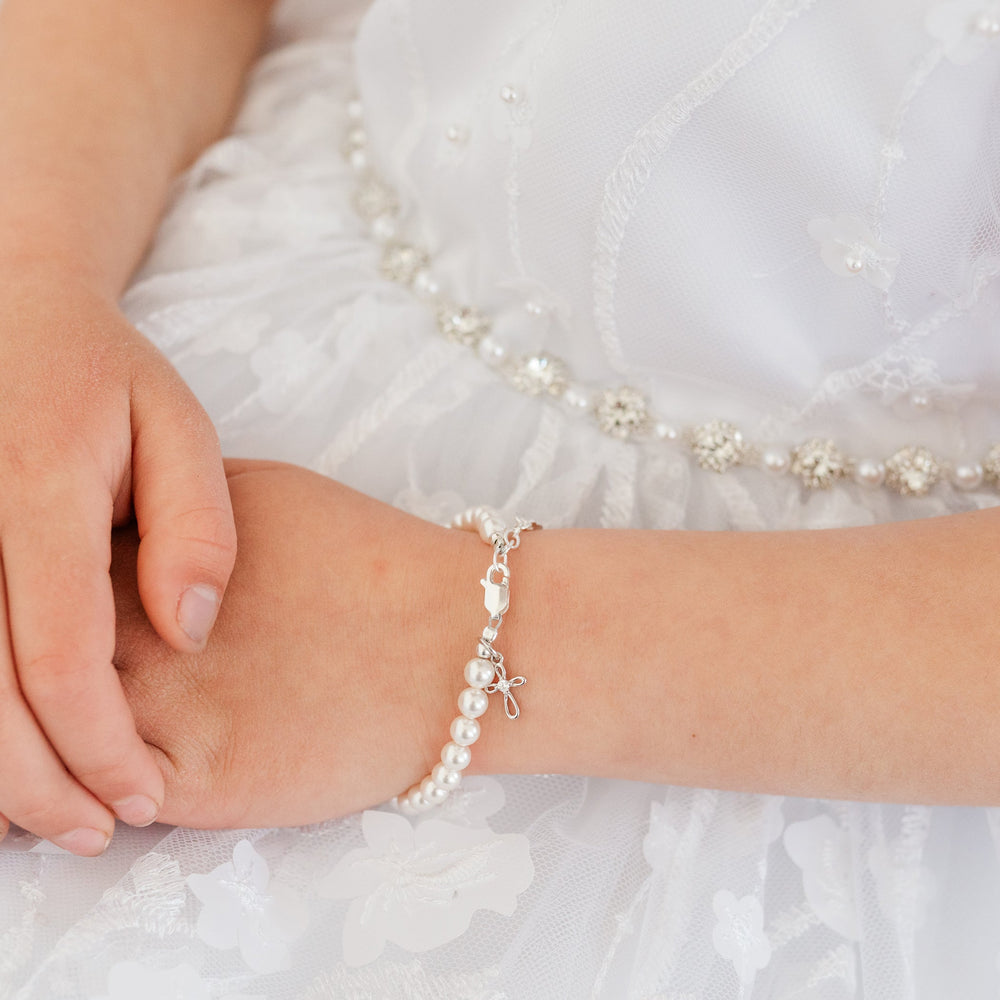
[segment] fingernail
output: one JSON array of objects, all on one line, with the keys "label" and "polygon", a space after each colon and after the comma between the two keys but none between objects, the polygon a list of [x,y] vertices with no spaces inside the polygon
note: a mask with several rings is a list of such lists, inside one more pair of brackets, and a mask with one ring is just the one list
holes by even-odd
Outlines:
[{"label": "fingernail", "polygon": [[183,593],[179,602],[177,616],[179,625],[192,641],[200,645],[206,641],[217,617],[220,601],[220,595],[213,587],[202,584],[189,586]]},{"label": "fingernail", "polygon": [[159,812],[159,807],[155,801],[148,796],[139,794],[129,797],[114,803],[112,807],[119,818],[126,823],[135,827],[145,827],[154,822]]},{"label": "fingernail", "polygon": [[111,840],[111,836],[103,831],[91,828],[79,828],[59,836],[51,838],[52,842],[63,849],[80,856],[98,856],[105,851]]}]

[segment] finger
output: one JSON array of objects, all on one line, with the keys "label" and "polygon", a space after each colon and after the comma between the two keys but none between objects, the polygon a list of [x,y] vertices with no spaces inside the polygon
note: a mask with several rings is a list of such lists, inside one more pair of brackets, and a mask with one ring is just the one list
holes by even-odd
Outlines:
[{"label": "finger", "polygon": [[9,819],[4,815],[0,813],[0,842],[2,842],[6,837],[9,831],[10,823]]},{"label": "finger", "polygon": [[217,436],[206,415],[192,399],[193,414],[183,422],[164,420],[162,414],[169,411],[167,403],[153,396],[146,400],[150,412],[134,407],[133,459],[133,498],[140,540],[137,569],[139,594],[150,621],[161,637],[178,651],[194,652],[203,648],[212,628],[235,561],[236,535],[231,505]]},{"label": "finger", "polygon": [[[114,826],[114,818],[100,802],[68,774],[25,702],[15,676],[10,645],[5,639],[0,644],[0,757],[5,762],[0,774],[0,826],[4,837],[9,829],[9,819],[35,835],[45,838],[75,854],[93,856],[102,853],[110,841]],[[0,574],[0,635],[7,636],[8,630],[5,588]]]},{"label": "finger", "polygon": [[114,604],[110,578],[110,499],[96,479],[93,483],[68,482],[35,494],[28,514],[4,532],[2,557],[15,670],[23,697],[52,747],[72,775],[128,824],[146,825],[155,819],[163,800],[163,777],[139,735],[112,662],[115,640]]}]

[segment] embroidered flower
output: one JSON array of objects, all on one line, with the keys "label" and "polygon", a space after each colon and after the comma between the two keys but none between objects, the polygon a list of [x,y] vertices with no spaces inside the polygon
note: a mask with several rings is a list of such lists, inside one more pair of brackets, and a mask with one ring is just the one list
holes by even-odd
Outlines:
[{"label": "embroidered flower", "polygon": [[533,123],[535,116],[535,106],[527,92],[527,88],[521,83],[508,81],[497,85],[493,106],[492,129],[494,137],[500,141],[509,141],[515,149],[524,150],[530,146],[533,138]]},{"label": "embroidered flower", "polygon": [[828,816],[822,815],[809,820],[790,824],[784,832],[784,846],[791,860],[802,870],[804,893],[809,905],[822,922],[836,932],[851,940],[856,940],[858,935],[857,918],[851,876],[850,847],[846,833]]},{"label": "embroidered flower", "polygon": [[273,413],[283,413],[300,400],[302,388],[317,371],[327,370],[331,360],[319,347],[306,341],[296,330],[284,329],[277,332],[269,343],[258,347],[251,356],[250,367],[259,380],[259,393],[263,407]]},{"label": "embroidered flower", "polygon": [[770,962],[772,951],[771,945],[763,929],[763,911],[760,903],[755,896],[748,896],[738,899],[727,889],[716,893],[713,899],[713,906],[717,919],[713,934],[713,943],[719,955],[732,962],[741,982],[750,983],[758,971],[766,967]]},{"label": "embroidered flower", "polygon": [[434,819],[462,826],[480,828],[488,827],[487,819],[502,809],[505,803],[505,792],[500,782],[495,779],[483,776],[464,778],[459,787],[452,792],[447,799],[432,811],[418,816],[413,821],[418,824]]},{"label": "embroidered flower", "polygon": [[674,824],[670,822],[668,808],[661,802],[652,802],[650,808],[650,819],[648,831],[643,841],[643,853],[647,862],[654,871],[665,873],[669,872],[679,840],[679,834]]},{"label": "embroidered flower", "polygon": [[925,28],[929,35],[941,42],[946,57],[955,64],[966,65],[981,57],[1000,37],[1000,2],[996,0],[951,0],[934,6],[928,11],[925,20]]},{"label": "embroidered flower", "polygon": [[921,927],[925,921],[929,905],[936,893],[936,882],[931,871],[915,859],[920,849],[907,847],[905,835],[887,844],[877,845],[870,850],[867,859],[869,868],[875,880],[880,907],[884,913],[900,920],[904,914],[915,929]]},{"label": "embroidered flower", "polygon": [[833,219],[824,217],[811,220],[808,226],[809,235],[820,244],[821,259],[833,273],[845,277],[860,276],[870,284],[882,290],[888,289],[893,282],[900,257],[897,251],[879,241],[865,221],[857,216],[840,215]]},{"label": "embroidered flower", "polygon": [[206,1000],[210,1000],[211,995],[207,985],[192,966],[185,963],[168,970],[153,969],[134,961],[120,961],[112,967],[109,974],[107,1000]]},{"label": "embroidered flower", "polygon": [[247,354],[256,349],[262,335],[272,323],[272,317],[263,311],[247,315],[231,318],[224,322],[208,337],[195,339],[194,353],[203,356],[222,351],[238,354]]},{"label": "embroidered flower", "polygon": [[289,944],[304,931],[307,920],[304,905],[287,887],[272,882],[266,861],[247,840],[241,840],[235,847],[232,861],[220,866],[207,875],[193,874],[188,877],[188,884],[195,895],[205,904],[197,923],[197,935],[207,944],[220,950],[239,947],[245,962],[258,973],[266,973],[289,967]]},{"label": "embroidered flower", "polygon": [[529,887],[534,875],[527,838],[518,834],[498,835],[488,828],[469,828],[430,818],[415,827],[404,817],[389,812],[367,811],[362,816],[362,830],[368,846],[348,852],[319,886],[320,893],[331,898],[352,899],[343,928],[344,959],[350,966],[362,965],[380,956],[388,939],[410,952],[426,951],[459,937],[468,927],[475,910],[488,909],[509,916],[514,912],[518,895]]}]

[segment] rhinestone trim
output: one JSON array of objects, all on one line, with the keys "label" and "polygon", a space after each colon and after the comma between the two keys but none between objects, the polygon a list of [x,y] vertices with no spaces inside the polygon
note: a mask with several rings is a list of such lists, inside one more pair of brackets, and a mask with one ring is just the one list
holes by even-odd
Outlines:
[{"label": "rhinestone trim", "polygon": [[670,444],[686,449],[702,468],[720,475],[737,466],[756,466],[777,476],[795,476],[808,491],[825,490],[844,478],[870,490],[883,488],[905,497],[921,497],[946,480],[956,489],[970,491],[987,484],[1000,492],[1000,442],[992,445],[980,462],[950,463],[919,444],[907,445],[888,458],[848,455],[833,440],[814,438],[787,448],[770,443],[750,443],[735,425],[723,419],[680,429],[662,421],[654,412],[646,396],[634,386],[595,389],[576,382],[566,361],[543,351],[509,359],[505,347],[493,340],[491,317],[469,304],[457,303],[444,296],[432,271],[432,259],[426,250],[397,238],[399,196],[371,167],[360,101],[354,98],[347,106],[348,128],[342,145],[345,157],[359,179],[352,201],[359,217],[369,225],[373,238],[382,245],[381,273],[387,279],[410,289],[434,311],[438,329],[447,339],[471,349],[517,391],[532,396],[548,396],[560,401],[567,409],[589,416],[602,432],[621,441]]}]

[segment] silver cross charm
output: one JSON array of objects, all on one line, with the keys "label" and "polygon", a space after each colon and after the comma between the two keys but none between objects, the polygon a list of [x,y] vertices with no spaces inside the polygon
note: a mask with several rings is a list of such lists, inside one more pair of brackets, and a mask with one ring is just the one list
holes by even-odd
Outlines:
[{"label": "silver cross charm", "polygon": [[508,679],[502,662],[496,665],[496,680],[484,689],[487,694],[502,693],[505,713],[509,719],[513,720],[519,718],[519,706],[510,689],[526,684],[526,677],[518,676]]}]

